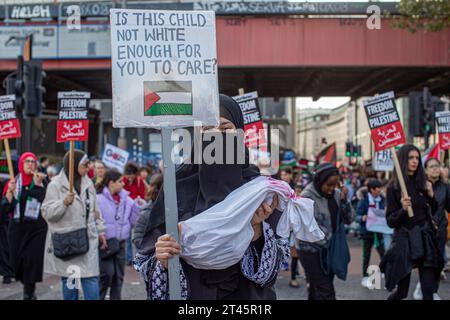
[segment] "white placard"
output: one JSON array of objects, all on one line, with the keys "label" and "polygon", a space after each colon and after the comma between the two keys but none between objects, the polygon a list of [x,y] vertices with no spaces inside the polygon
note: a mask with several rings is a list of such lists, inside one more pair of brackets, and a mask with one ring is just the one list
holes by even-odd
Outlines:
[{"label": "white placard", "polygon": [[380,151],[375,153],[375,158],[373,164],[373,169],[377,171],[393,171],[394,167],[391,150],[390,149],[386,149],[382,151]]},{"label": "white placard", "polygon": [[204,125],[219,126],[219,105],[215,21],[215,13],[211,11],[177,11],[110,9],[111,37],[113,110],[113,126],[121,128],[128,127],[180,127],[193,126],[195,120]]},{"label": "white placard", "polygon": [[128,160],[129,156],[129,152],[126,151],[114,146],[108,143],[105,147],[104,154],[103,152],[102,160],[105,164],[107,167],[116,169],[121,173],[123,173],[124,168]]}]

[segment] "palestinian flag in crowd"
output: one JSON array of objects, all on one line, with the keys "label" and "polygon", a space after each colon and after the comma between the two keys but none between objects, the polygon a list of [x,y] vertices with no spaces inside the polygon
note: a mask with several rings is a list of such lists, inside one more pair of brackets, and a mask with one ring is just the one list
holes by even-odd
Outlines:
[{"label": "palestinian flag in crowd", "polygon": [[427,160],[433,158],[439,160],[440,160],[440,145],[439,143],[432,147],[432,148],[425,151],[423,156],[422,157],[422,164],[424,165]]},{"label": "palestinian flag in crowd", "polygon": [[177,115],[193,115],[191,81],[146,81],[144,84],[144,116],[154,116]]},{"label": "palestinian flag in crowd", "polygon": [[281,157],[282,159],[280,166],[280,169],[287,167],[297,167],[298,165],[297,158],[296,160],[296,155],[294,151],[290,149],[285,149],[287,150],[284,150]]},{"label": "palestinian flag in crowd", "polygon": [[336,143],[334,143],[330,145],[321,150],[316,157],[316,163],[319,164],[326,162],[336,163],[337,159],[336,147]]}]

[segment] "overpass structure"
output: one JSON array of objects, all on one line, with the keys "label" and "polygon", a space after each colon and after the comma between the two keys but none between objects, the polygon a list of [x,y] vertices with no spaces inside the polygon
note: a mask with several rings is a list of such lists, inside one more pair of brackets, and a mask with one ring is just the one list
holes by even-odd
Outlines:
[{"label": "overpass structure", "polygon": [[[148,9],[216,10],[216,15],[219,79],[221,91],[234,95],[241,86],[247,91],[257,90],[260,96],[278,97],[297,96],[348,96],[357,97],[392,90],[401,95],[427,85],[434,94],[444,94],[450,92],[450,29],[434,32],[418,32],[413,34],[406,30],[393,28],[389,20],[382,19],[380,29],[369,29],[367,23],[369,3],[301,3],[282,1],[244,1],[154,2],[79,2],[82,17],[80,30],[71,29],[67,22],[69,8],[73,3],[22,4],[2,6],[0,13],[0,79],[16,68],[15,58],[19,52],[19,44],[3,45],[10,36],[34,33],[33,56],[44,60],[44,67],[48,75],[45,84],[49,93],[46,97],[49,106],[55,103],[56,91],[69,89],[90,90],[95,98],[111,98],[110,35],[108,17],[110,8],[121,6]],[[393,3],[377,3],[382,11],[389,11],[394,14],[398,13],[397,4]]]}]

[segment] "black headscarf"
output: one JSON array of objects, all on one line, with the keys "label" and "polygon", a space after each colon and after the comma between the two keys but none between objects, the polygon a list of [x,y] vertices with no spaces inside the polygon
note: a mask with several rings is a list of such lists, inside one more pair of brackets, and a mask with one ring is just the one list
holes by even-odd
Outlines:
[{"label": "black headscarf", "polygon": [[221,117],[225,118],[233,123],[237,129],[244,129],[244,121],[242,112],[239,106],[235,100],[228,96],[223,94],[219,95],[220,104],[219,108]]},{"label": "black headscarf", "polygon": [[313,182],[315,188],[320,195],[321,196],[327,199],[328,209],[330,214],[332,229],[334,233],[337,225],[337,215],[339,210],[339,206],[334,197],[334,193],[330,194],[325,194],[322,190],[323,185],[330,177],[339,175],[338,169],[331,163],[321,163],[316,169],[314,173]]},{"label": "black headscarf", "polygon": [[[75,191],[79,194],[81,194],[81,182],[82,178],[79,174],[78,170],[78,166],[79,166],[81,161],[86,155],[83,151],[76,149],[74,151],[74,187]],[[70,151],[68,151],[65,155],[63,161],[64,168],[64,172],[68,180],[69,180],[69,170],[70,166],[69,163]]]},{"label": "black headscarf", "polygon": [[329,177],[339,175],[339,172],[337,168],[331,163],[323,163],[318,166],[314,172],[313,182],[316,189],[321,196],[328,198],[331,196],[326,194],[322,193],[322,188],[323,184],[327,181]]},{"label": "black headscarf", "polygon": [[[176,174],[177,201],[178,207],[179,217],[184,215],[193,216],[207,209],[224,200],[227,195],[247,182],[259,175],[259,169],[255,166],[249,164],[247,147],[245,150],[245,164],[204,164],[184,163],[177,169]],[[232,122],[238,130],[244,128],[243,116],[239,106],[231,97],[220,94],[220,116],[225,118]],[[151,231],[165,222],[164,193],[162,188],[151,213],[147,231]],[[207,142],[202,144],[202,151],[207,145],[212,142]],[[238,148],[235,144],[235,155]]]}]

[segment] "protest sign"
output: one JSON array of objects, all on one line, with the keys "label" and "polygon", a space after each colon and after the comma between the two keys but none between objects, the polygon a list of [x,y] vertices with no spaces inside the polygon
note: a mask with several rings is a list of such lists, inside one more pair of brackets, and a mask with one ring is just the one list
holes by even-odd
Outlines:
[{"label": "protest sign", "polygon": [[79,92],[74,91],[70,92],[58,92],[58,109],[57,132],[57,142],[76,141],[86,141],[88,138],[88,131],[89,127],[88,112],[90,96],[90,92]]},{"label": "protest sign", "polygon": [[0,139],[4,139],[17,138],[21,137],[20,126],[15,107],[15,95],[7,95],[5,96],[0,96]]},{"label": "protest sign", "polygon": [[450,148],[450,111],[443,111],[441,112],[436,112],[435,116],[437,123],[437,129],[439,136],[439,141],[441,149],[446,150]]},{"label": "protest sign", "polygon": [[215,22],[215,13],[211,11],[172,11],[113,9],[110,12],[112,60],[113,114],[113,126],[121,128],[130,127],[151,127],[156,128],[193,126],[196,120],[202,125],[219,126],[219,106]]},{"label": "protest sign", "polygon": [[88,137],[89,122],[88,117],[90,94],[89,92],[81,92],[71,91],[69,92],[58,92],[58,109],[57,132],[57,142],[70,142],[69,165],[69,191],[73,193],[74,169],[74,141],[86,141]]},{"label": "protest sign", "polygon": [[[172,11],[150,10],[112,9],[110,13],[112,60],[113,126],[118,128],[135,127],[161,128],[164,171],[165,216],[166,231],[178,241],[178,213],[175,180],[175,168],[172,157],[173,147],[172,133],[174,128],[181,127],[206,125],[219,126],[219,106],[215,22],[215,13],[211,11]],[[177,256],[169,260],[168,269],[170,299],[181,299],[179,260]]]},{"label": "protest sign", "polygon": [[264,127],[259,106],[258,100],[258,96],[256,91],[247,93],[232,98],[239,104],[243,115],[244,121],[245,143],[247,147],[252,148],[256,148],[259,144],[259,146],[266,145],[266,141],[264,131]]},{"label": "protest sign", "polygon": [[107,144],[103,153],[102,160],[105,164],[107,167],[116,169],[121,173],[123,173],[124,168],[128,160],[129,156],[129,152],[126,151],[114,146],[110,144]]},{"label": "protest sign", "polygon": [[[394,164],[401,190],[405,197],[408,197],[408,193],[398,158],[394,147],[406,142],[402,125],[395,104],[395,96],[393,91],[392,91],[363,100],[363,104],[365,109],[371,132],[372,139],[375,147],[375,151],[382,151],[386,149],[390,149],[393,157]],[[413,217],[413,211],[410,205],[408,208],[408,216]]]},{"label": "protest sign", "polygon": [[377,171],[393,171],[394,167],[391,150],[389,149],[385,149],[387,150],[380,151],[375,153],[375,158],[373,162],[373,169]]},{"label": "protest sign", "polygon": [[400,144],[404,144],[406,142],[402,125],[396,108],[394,92],[393,91],[363,100],[363,103],[371,131],[372,138],[375,147],[375,151],[379,151],[394,147]]},{"label": "protest sign", "polygon": [[15,95],[7,95],[3,96],[0,96],[0,139],[2,139],[4,143],[7,162],[8,167],[9,177],[12,179],[14,176],[13,166],[11,158],[11,153],[8,139],[13,138],[17,138],[21,137],[20,126],[15,106]]}]

